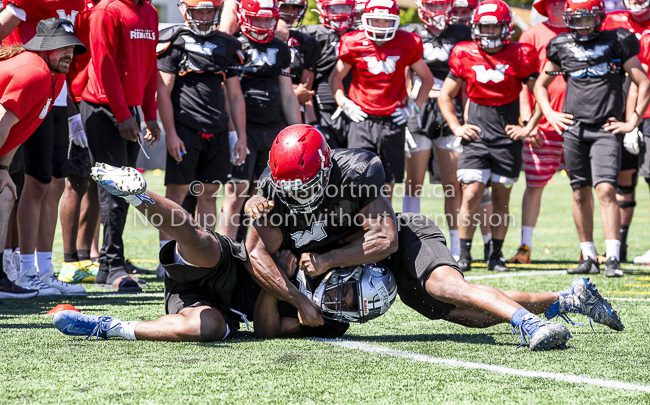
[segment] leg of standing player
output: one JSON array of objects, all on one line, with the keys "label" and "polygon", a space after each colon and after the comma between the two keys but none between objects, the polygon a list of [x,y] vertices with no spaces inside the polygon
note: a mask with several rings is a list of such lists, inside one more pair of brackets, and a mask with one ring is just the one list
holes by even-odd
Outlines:
[{"label": "leg of standing player", "polygon": [[[438,158],[438,166],[440,170],[440,177],[443,188],[445,205],[444,204],[445,216],[448,220],[448,224],[450,236],[450,250],[453,256],[460,256],[460,239],[458,227],[458,217],[462,199],[461,192],[461,188],[457,178],[457,169],[460,152],[446,147],[436,146],[436,155]],[[449,137],[443,137],[448,139]]]}]

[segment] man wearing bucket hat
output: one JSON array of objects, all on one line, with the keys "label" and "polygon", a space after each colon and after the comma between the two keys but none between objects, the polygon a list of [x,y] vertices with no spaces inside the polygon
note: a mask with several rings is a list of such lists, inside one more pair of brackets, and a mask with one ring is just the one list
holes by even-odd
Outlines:
[{"label": "man wearing bucket hat", "polygon": [[[19,45],[0,49],[0,88],[4,89],[0,98],[0,245],[4,245],[9,214],[16,197],[15,186],[8,175],[8,167],[18,146],[28,139],[45,118],[52,107],[52,103],[63,86],[73,55],[86,52],[86,48],[75,36],[72,24],[67,20],[52,18],[40,22],[34,37],[23,46]],[[17,284],[22,287],[37,290],[39,295],[60,295],[62,289],[67,291],[68,287],[61,283],[49,273],[40,279],[34,270],[18,276]],[[3,272],[0,276],[0,298],[24,297],[25,290],[15,286],[9,282]],[[77,288],[67,292],[76,293],[85,293],[84,289]]]}]

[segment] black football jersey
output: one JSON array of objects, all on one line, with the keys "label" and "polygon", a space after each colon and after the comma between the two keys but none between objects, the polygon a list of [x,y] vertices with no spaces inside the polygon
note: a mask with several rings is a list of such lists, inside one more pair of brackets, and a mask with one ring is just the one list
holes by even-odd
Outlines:
[{"label": "black football jersey", "polygon": [[304,70],[307,70],[315,72],[317,64],[321,54],[320,46],[314,38],[302,32],[295,30],[291,30],[289,40],[287,44],[291,52],[291,57],[290,72],[292,75],[292,80],[294,84],[299,84]]},{"label": "black football jersey", "polygon": [[176,75],[174,86],[171,95],[171,99],[174,106],[174,120],[188,127],[201,132],[214,133],[217,129],[226,130],[229,118],[225,110],[225,100],[222,83],[227,78],[235,76],[239,73],[228,68],[243,63],[240,43],[232,36],[216,31],[206,36],[198,36],[183,25],[176,25],[160,31],[158,49],[158,70]]},{"label": "black football jersey", "polygon": [[563,111],[573,115],[574,119],[586,124],[604,124],[610,116],[620,121],[624,120],[623,114],[625,103],[625,97],[623,89],[625,74],[622,65],[641,51],[639,41],[634,34],[625,29],[619,29],[602,31],[598,36],[589,41],[577,41],[572,33],[562,33],[551,40],[547,46],[547,59],[561,67],[567,83],[565,100]]},{"label": "black football jersey", "polygon": [[382,164],[378,156],[371,152],[361,149],[334,149],[332,153],[332,166],[329,180],[322,203],[311,214],[295,214],[275,195],[270,168],[265,169],[259,181],[259,192],[265,198],[274,200],[275,206],[267,216],[273,226],[277,226],[282,230],[283,240],[280,250],[288,249],[298,257],[304,252],[323,253],[341,247],[339,241],[361,230],[362,221],[354,216],[379,196],[385,183],[385,176]]},{"label": "black football jersey", "polygon": [[241,85],[246,104],[247,121],[263,125],[281,121],[283,116],[279,86],[279,78],[282,72],[290,66],[291,58],[289,47],[279,39],[275,38],[268,43],[260,43],[252,41],[242,34],[239,38],[245,58],[241,73]]}]

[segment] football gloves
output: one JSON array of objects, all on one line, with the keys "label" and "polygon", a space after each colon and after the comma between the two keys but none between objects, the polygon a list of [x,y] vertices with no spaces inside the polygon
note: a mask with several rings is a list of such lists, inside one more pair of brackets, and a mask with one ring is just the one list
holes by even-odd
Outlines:
[{"label": "football gloves", "polygon": [[351,100],[347,98],[345,98],[344,104],[342,108],[343,112],[353,121],[358,123],[364,121],[368,115],[362,110],[360,106],[359,106]]},{"label": "football gloves", "polygon": [[81,116],[79,113],[68,118],[69,127],[70,131],[70,138],[73,143],[78,146],[82,148],[88,148],[88,142],[86,134],[82,125]]},{"label": "football gloves", "polygon": [[641,145],[643,142],[643,136],[637,127],[635,129],[625,135],[623,140],[623,144],[625,148],[630,154],[634,155],[638,155],[640,152]]},{"label": "football gloves", "polygon": [[409,118],[413,116],[414,114],[419,113],[419,109],[415,102],[411,102],[407,107],[398,108],[390,115],[395,118],[393,118],[393,122],[399,125],[405,124]]}]

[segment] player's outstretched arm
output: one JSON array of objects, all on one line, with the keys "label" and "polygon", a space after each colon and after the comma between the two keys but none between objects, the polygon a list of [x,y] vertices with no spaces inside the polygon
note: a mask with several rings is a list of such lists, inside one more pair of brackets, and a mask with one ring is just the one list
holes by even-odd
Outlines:
[{"label": "player's outstretched arm", "polygon": [[548,87],[557,76],[549,74],[549,73],[562,71],[560,67],[552,62],[547,61],[545,66],[535,83],[533,90],[536,102],[540,107],[543,114],[547,120],[554,128],[558,134],[562,134],[563,130],[568,128],[569,125],[573,125],[573,115],[555,111],[550,104],[550,100],[548,91]]}]

